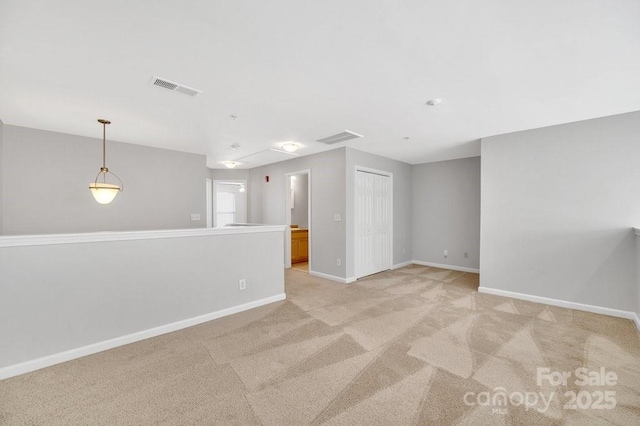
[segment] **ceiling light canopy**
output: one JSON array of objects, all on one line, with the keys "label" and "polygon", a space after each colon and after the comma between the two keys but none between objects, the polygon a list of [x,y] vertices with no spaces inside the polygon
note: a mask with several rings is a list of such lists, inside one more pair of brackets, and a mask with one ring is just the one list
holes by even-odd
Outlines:
[{"label": "ceiling light canopy", "polygon": [[436,106],[442,103],[442,99],[436,98],[429,100],[426,103],[427,105],[432,106]]},{"label": "ceiling light canopy", "polygon": [[223,161],[222,164],[223,164],[228,168],[234,168],[238,165],[240,164],[240,163],[233,161]]},{"label": "ceiling light canopy", "polygon": [[[101,119],[97,121],[103,125],[103,159],[102,166],[94,181],[88,185],[95,200],[101,204],[107,204],[111,203],[118,193],[122,191],[124,186],[120,178],[109,170],[106,166],[106,125],[111,123],[109,120]],[[116,178],[119,184],[109,183],[107,181],[107,175],[109,174]],[[100,177],[102,177],[102,181],[100,181]]]},{"label": "ceiling light canopy", "polygon": [[287,142],[283,144],[282,143],[281,148],[284,150],[288,152],[295,152],[301,146],[297,143],[293,142]]}]

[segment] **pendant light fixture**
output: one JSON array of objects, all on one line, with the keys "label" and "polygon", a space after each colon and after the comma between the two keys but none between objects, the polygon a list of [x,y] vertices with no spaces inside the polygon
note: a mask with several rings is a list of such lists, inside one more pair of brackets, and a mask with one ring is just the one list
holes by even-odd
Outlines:
[{"label": "pendant light fixture", "polygon": [[[101,119],[97,121],[103,125],[103,159],[102,166],[94,181],[88,185],[95,200],[101,204],[107,204],[111,203],[118,193],[123,190],[124,186],[120,178],[109,170],[106,166],[106,125],[111,123],[109,120]],[[107,173],[113,176],[118,180],[119,184],[107,183]]]}]

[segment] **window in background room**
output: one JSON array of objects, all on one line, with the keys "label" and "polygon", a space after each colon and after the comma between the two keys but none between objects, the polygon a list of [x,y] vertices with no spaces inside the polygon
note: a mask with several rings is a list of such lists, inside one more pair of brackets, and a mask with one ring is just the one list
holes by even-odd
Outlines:
[{"label": "window in background room", "polygon": [[217,217],[216,224],[218,227],[222,227],[227,224],[235,222],[235,217],[236,213],[235,208],[235,201],[236,197],[234,193],[228,192],[218,192],[217,197],[216,203],[217,207],[216,216]]},{"label": "window in background room", "polygon": [[214,210],[215,214],[214,227],[223,227],[231,223],[245,223],[247,220],[247,214],[246,181],[214,181]]}]

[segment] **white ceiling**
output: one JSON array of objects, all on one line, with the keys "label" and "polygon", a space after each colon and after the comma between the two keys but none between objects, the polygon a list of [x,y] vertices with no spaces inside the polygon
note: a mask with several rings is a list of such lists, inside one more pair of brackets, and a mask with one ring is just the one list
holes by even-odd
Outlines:
[{"label": "white ceiling", "polygon": [[[112,120],[107,139],[205,154],[210,167],[220,168],[222,160],[233,160],[293,140],[302,143],[301,156],[346,144],[327,146],[313,140],[348,129],[366,136],[345,145],[414,164],[479,154],[479,137],[640,110],[640,0],[600,0],[458,1],[322,0],[111,1],[75,0],[57,1],[1,0],[0,5],[0,117],[5,123],[101,138],[99,116]],[[204,91],[195,99],[148,85],[154,75]],[[443,103],[435,108],[424,104],[431,98],[443,98]],[[229,149],[234,142],[241,146],[236,152]]]}]

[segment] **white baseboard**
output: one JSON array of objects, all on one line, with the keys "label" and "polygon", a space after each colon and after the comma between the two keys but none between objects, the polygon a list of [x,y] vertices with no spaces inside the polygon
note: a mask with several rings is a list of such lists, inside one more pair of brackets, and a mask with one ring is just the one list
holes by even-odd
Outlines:
[{"label": "white baseboard", "polygon": [[435,263],[431,262],[427,262],[415,260],[411,262],[418,265],[434,267],[452,270],[473,273],[480,273],[480,270],[475,268],[471,268],[452,265]]},{"label": "white baseboard", "polygon": [[640,315],[639,317],[638,313],[632,313],[633,315],[633,320],[638,330],[640,331]]},{"label": "white baseboard", "polygon": [[93,344],[17,364],[0,368],[0,380],[16,376],[75,359],[110,349],[172,332],[230,315],[286,299],[286,294],[277,295],[195,317],[179,321]]},{"label": "white baseboard", "polygon": [[323,273],[310,270],[309,269],[309,274],[315,276],[342,283],[350,283],[356,281],[355,277],[344,278],[335,276],[328,274]]},{"label": "white baseboard", "polygon": [[412,260],[404,262],[398,264],[394,264],[391,269],[392,270],[398,269],[403,267],[408,266],[414,263],[414,261],[410,261]]},{"label": "white baseboard", "polygon": [[640,331],[640,319],[637,314],[633,312],[579,303],[543,297],[497,289],[482,287],[478,287],[478,292],[483,293],[506,297],[518,299],[555,306],[611,316],[628,319],[632,320]]}]

